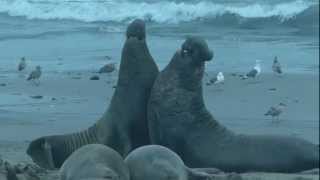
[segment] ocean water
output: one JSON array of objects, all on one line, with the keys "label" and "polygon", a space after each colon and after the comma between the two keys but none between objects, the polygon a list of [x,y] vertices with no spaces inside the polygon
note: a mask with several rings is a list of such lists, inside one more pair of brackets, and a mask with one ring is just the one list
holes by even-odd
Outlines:
[{"label": "ocean water", "polygon": [[319,1],[311,0],[160,0],[24,0],[0,0],[0,72],[14,72],[20,57],[25,56],[31,66],[40,65],[45,66],[45,71],[52,72],[71,70],[81,70],[88,69],[93,70],[106,63],[105,56],[111,56],[113,61],[119,62],[121,49],[124,38],[124,32],[127,24],[136,18],[142,18],[147,22],[148,32],[148,43],[152,53],[161,69],[167,64],[173,54],[180,46],[186,36],[195,35],[205,37],[215,53],[215,62],[208,64],[208,71],[247,71],[254,63],[256,59],[262,60],[263,71],[270,72],[273,57],[278,56],[280,61],[286,69],[285,72],[300,73],[318,73],[319,69],[319,6]]}]

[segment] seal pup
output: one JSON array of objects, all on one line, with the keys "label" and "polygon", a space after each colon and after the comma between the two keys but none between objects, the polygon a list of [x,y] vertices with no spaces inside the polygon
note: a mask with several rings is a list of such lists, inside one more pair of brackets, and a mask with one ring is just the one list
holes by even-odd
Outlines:
[{"label": "seal pup", "polygon": [[279,120],[279,115],[282,114],[283,111],[286,106],[287,105],[283,103],[279,103],[278,105],[270,107],[270,109],[263,115],[267,116],[271,116],[273,121],[276,116],[277,120]]},{"label": "seal pup", "polygon": [[[187,167],[179,156],[174,152],[167,148],[163,146],[157,145],[146,145],[138,148],[134,150],[125,158],[125,162],[129,169],[130,175],[131,180],[179,180],[209,180],[214,174],[218,175],[218,170],[213,168],[199,169],[192,169]],[[205,172],[210,172],[209,174]]]},{"label": "seal pup", "polygon": [[275,56],[272,66],[272,68],[273,72],[277,75],[281,75],[282,74],[282,70],[279,60],[278,62],[278,58],[279,57]]},{"label": "seal pup", "polygon": [[149,52],[146,41],[145,28],[145,23],[141,20],[135,20],[128,26],[126,34],[126,40],[122,52],[119,75],[115,91],[112,98],[109,106],[106,111],[98,121],[94,125],[83,131],[76,133],[41,137],[31,142],[27,150],[27,152],[39,166],[50,169],[55,168],[59,168],[68,156],[77,149],[83,145],[95,143],[107,145],[115,150],[123,156],[126,156],[131,150],[143,145],[150,144],[147,123],[147,104],[151,89],[158,72],[158,68]]},{"label": "seal pup", "polygon": [[114,150],[104,145],[98,144],[89,144],[91,145],[86,145],[80,148],[73,153],[67,159],[63,164],[60,170],[60,180],[86,180],[90,179],[99,180],[129,180],[129,171],[120,154]]},{"label": "seal pup", "polygon": [[27,66],[26,62],[25,57],[22,57],[18,65],[18,71],[23,71],[26,67]]},{"label": "seal pup", "polygon": [[35,70],[32,71],[27,79],[27,81],[31,81],[30,80],[36,85],[39,85],[40,84],[40,80],[39,80],[42,74],[41,68],[40,66],[36,66]]},{"label": "seal pup", "polygon": [[305,140],[289,136],[263,135],[248,135],[238,134],[233,132],[219,123],[211,114],[207,109],[204,102],[202,82],[204,71],[206,61],[212,59],[212,54],[204,40],[197,37],[189,37],[182,45],[181,50],[176,52],[170,62],[158,76],[154,84],[150,97],[148,107],[148,118],[151,143],[161,145],[167,147],[177,153],[182,159],[188,167],[195,168],[215,167],[223,171],[230,172],[262,171],[269,172],[296,172],[319,167],[319,147]]}]

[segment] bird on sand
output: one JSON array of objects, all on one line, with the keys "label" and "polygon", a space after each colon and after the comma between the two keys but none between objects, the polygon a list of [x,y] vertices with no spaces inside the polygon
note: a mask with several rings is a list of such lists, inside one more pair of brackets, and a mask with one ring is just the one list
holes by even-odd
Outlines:
[{"label": "bird on sand", "polygon": [[209,81],[210,82],[206,84],[208,85],[215,84],[219,84],[224,83],[224,76],[222,72],[219,72],[216,77],[211,78]]},{"label": "bird on sand", "polygon": [[278,105],[270,107],[270,109],[263,115],[267,116],[271,116],[273,121],[274,119],[275,117],[278,121],[279,119],[280,113],[281,115],[283,111],[286,106],[287,105],[283,103],[279,103]]},{"label": "bird on sand", "polygon": [[18,65],[18,71],[23,71],[26,67],[27,66],[26,62],[25,57],[22,57]]},{"label": "bird on sand", "polygon": [[243,78],[243,79],[254,78],[258,77],[260,75],[261,71],[261,69],[260,60],[256,60],[256,64],[255,65],[252,69],[252,70],[249,71]]},{"label": "bird on sand", "polygon": [[115,71],[116,67],[116,63],[110,63],[108,64],[107,64],[101,68],[100,69],[98,72],[99,73],[110,73],[114,71]]},{"label": "bird on sand", "polygon": [[[29,80],[33,81],[36,85],[39,85],[40,83],[39,79],[40,79],[42,73],[41,68],[40,66],[36,66],[36,69],[32,71],[27,79],[29,82]],[[39,82],[36,82],[37,81]]]},{"label": "bird on sand", "polygon": [[274,73],[279,75],[282,74],[282,69],[280,64],[278,60],[278,58],[279,57],[275,56],[272,67],[272,69]]}]

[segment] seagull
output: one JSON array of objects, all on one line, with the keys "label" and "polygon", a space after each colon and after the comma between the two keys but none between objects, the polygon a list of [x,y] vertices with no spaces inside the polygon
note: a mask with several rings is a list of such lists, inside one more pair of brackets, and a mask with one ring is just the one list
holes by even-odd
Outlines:
[{"label": "seagull", "polygon": [[[36,69],[32,71],[27,79],[28,81],[31,80],[36,83],[38,86],[40,83],[39,78],[41,77],[42,71],[41,73],[41,68],[40,66],[36,66]],[[38,80],[38,83],[37,83],[34,81]]]},{"label": "seagull", "polygon": [[217,84],[224,83],[224,76],[222,72],[219,72],[216,77],[215,77],[211,79],[210,80],[208,84],[209,85],[213,84]]},{"label": "seagull", "polygon": [[244,77],[244,79],[251,78],[256,78],[261,72],[260,60],[256,60],[256,63],[253,69],[247,73]]},{"label": "seagull", "polygon": [[277,57],[278,56],[275,56],[272,67],[273,72],[276,74],[282,74],[282,69]]},{"label": "seagull", "polygon": [[271,108],[263,115],[268,116],[272,116],[272,119],[273,121],[276,116],[277,120],[279,120],[279,116],[283,111],[286,106],[286,104],[282,103],[280,103],[276,106],[269,107]]},{"label": "seagull", "polygon": [[27,64],[26,63],[25,57],[22,57],[19,64],[18,65],[18,71],[21,71],[25,69]]}]

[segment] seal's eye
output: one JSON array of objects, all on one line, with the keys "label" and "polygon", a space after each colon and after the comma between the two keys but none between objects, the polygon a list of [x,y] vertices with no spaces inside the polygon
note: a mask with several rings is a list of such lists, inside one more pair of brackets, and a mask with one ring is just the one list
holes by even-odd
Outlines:
[{"label": "seal's eye", "polygon": [[184,49],[182,49],[182,54],[181,52],[182,57],[183,57],[187,56],[188,52],[188,50]]},{"label": "seal's eye", "polygon": [[188,56],[186,55],[191,56],[193,54],[193,50],[192,52],[191,48],[185,47],[187,48],[183,48],[182,51],[182,55],[184,56]]},{"label": "seal's eye", "polygon": [[189,53],[188,52],[188,50],[184,49],[183,52],[185,54]]}]

